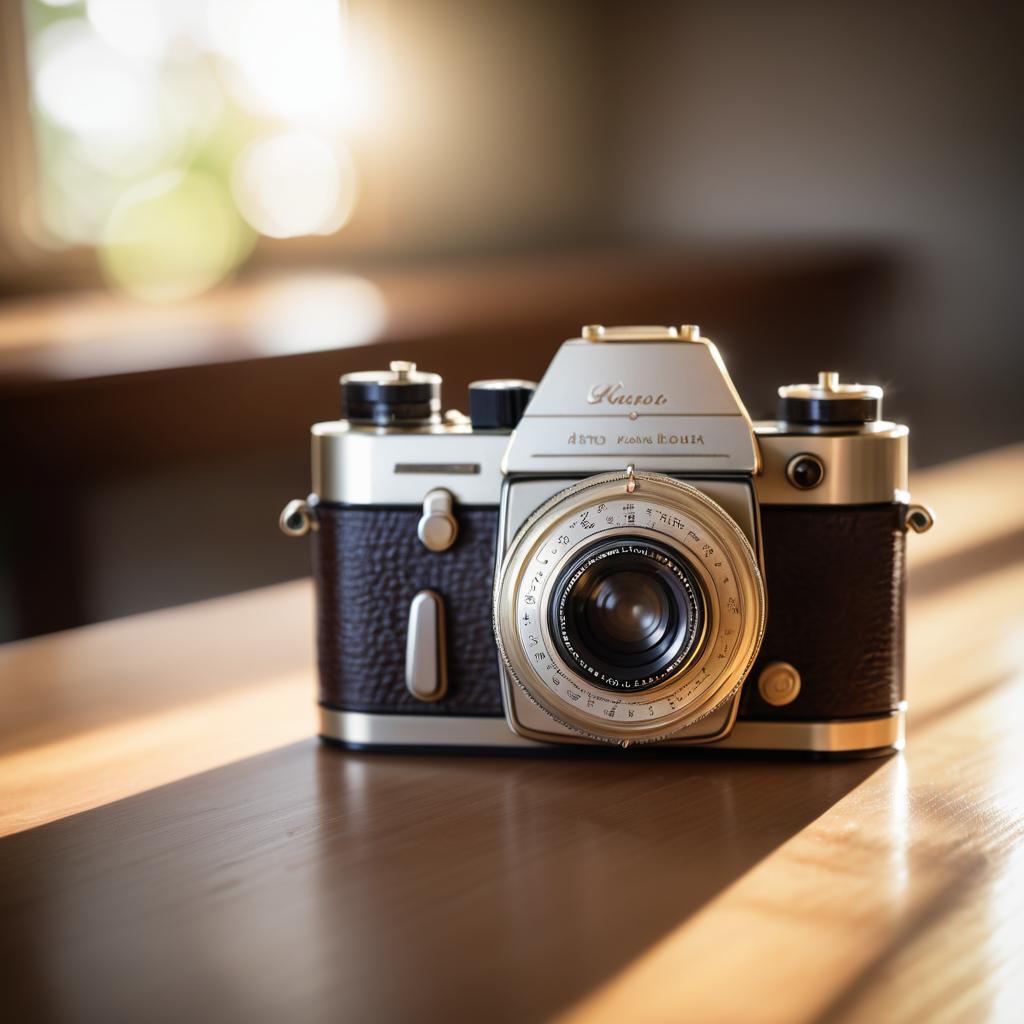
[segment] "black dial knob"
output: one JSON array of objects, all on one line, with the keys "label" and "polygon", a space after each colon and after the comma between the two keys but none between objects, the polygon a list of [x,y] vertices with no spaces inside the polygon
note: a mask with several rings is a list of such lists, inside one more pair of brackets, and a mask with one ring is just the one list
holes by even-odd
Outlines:
[{"label": "black dial knob", "polygon": [[817,383],[788,385],[779,388],[778,419],[787,423],[806,425],[857,425],[880,420],[883,393],[880,386],[840,383],[839,374],[833,371],[819,372]]},{"label": "black dial knob", "polygon": [[473,382],[469,386],[469,410],[473,429],[511,430],[515,428],[536,388],[534,381],[499,379]]},{"label": "black dial knob", "polygon": [[341,377],[342,416],[353,422],[384,426],[406,424],[413,425],[440,421],[442,378],[437,374],[417,371],[415,363],[392,361],[388,371],[363,371],[346,374]]}]

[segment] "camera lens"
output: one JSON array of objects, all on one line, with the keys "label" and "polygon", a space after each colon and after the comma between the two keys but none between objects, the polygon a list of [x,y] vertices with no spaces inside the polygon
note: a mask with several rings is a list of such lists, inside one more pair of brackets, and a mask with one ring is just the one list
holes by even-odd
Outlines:
[{"label": "camera lens", "polygon": [[599,582],[592,590],[587,600],[585,614],[592,633],[609,637],[612,641],[624,647],[646,648],[661,639],[671,617],[667,593],[649,578],[640,572],[625,571],[614,573]]},{"label": "camera lens", "polygon": [[681,556],[666,547],[639,537],[607,538],[589,547],[561,573],[554,586],[549,623],[560,655],[569,667],[605,689],[635,691],[654,687],[679,671],[697,652],[704,630],[704,599],[694,572]]}]

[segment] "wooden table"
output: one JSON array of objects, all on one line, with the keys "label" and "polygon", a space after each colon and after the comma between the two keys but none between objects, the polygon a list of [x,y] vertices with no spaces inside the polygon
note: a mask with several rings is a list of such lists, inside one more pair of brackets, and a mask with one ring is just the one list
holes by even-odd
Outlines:
[{"label": "wooden table", "polygon": [[657,758],[349,754],[313,739],[310,594],[307,583],[293,584],[0,647],[0,827],[0,1016],[5,1020],[114,1021],[245,1020],[588,1021],[1021,1020],[1024,996],[1024,445],[918,475],[914,497],[933,503],[941,518],[932,534],[910,538],[912,573],[909,638],[911,708],[907,751],[891,759],[826,763],[709,753]]}]

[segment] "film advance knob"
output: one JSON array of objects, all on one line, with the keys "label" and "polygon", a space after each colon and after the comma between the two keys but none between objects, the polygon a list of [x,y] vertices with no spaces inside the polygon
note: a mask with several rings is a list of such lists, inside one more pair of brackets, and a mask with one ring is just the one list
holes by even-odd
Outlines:
[{"label": "film advance knob", "polygon": [[816,383],[786,385],[778,389],[778,419],[786,423],[817,426],[834,425],[860,425],[881,419],[883,390],[875,385],[841,383],[837,371],[821,371]]},{"label": "film advance knob", "polygon": [[516,379],[497,379],[472,382],[469,386],[469,409],[472,428],[482,430],[513,430],[518,423],[536,388],[536,382]]}]

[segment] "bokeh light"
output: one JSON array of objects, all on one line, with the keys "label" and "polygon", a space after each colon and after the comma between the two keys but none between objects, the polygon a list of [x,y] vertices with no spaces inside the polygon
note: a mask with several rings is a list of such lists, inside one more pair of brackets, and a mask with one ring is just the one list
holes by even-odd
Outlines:
[{"label": "bokeh light", "polygon": [[232,184],[235,200],[243,216],[257,230],[264,235],[281,238],[326,233],[337,229],[349,218],[355,199],[354,167],[345,151],[335,152],[313,133],[293,131],[266,137],[253,142],[236,161]]},{"label": "bokeh light", "polygon": [[341,9],[336,0],[235,0],[209,0],[206,23],[209,44],[228,59],[230,69],[229,84],[241,103],[254,114],[274,116],[291,122],[332,121],[344,89],[342,66],[344,43]]},{"label": "bokeh light", "polygon": [[58,21],[42,31],[34,42],[38,66],[33,83],[35,97],[43,113],[56,125],[76,135],[87,138],[111,135],[133,138],[146,134],[155,117],[155,76],[152,67],[137,64],[111,48],[98,36],[85,18],[75,17]]},{"label": "bokeh light", "polygon": [[168,46],[173,40],[173,12],[189,6],[183,2],[178,8],[159,0],[89,0],[87,7],[88,19],[97,33],[109,45],[127,56],[155,61],[163,56]]},{"label": "bokeh light", "polygon": [[[151,299],[175,299],[211,286],[231,272],[251,251],[254,231],[275,238],[334,233],[351,219],[359,189],[349,138],[351,126],[374,107],[366,56],[354,54],[344,5],[336,0],[89,0],[64,3],[25,0],[31,83],[40,168],[38,202],[49,245],[93,245],[112,284]],[[195,260],[195,273],[187,273],[186,261]]]},{"label": "bokeh light", "polygon": [[173,301],[195,295],[221,280],[246,256],[253,238],[230,202],[223,182],[211,174],[193,171],[184,174],[170,171],[123,193],[107,220],[100,250],[103,265],[111,281],[133,296],[152,301]]}]

